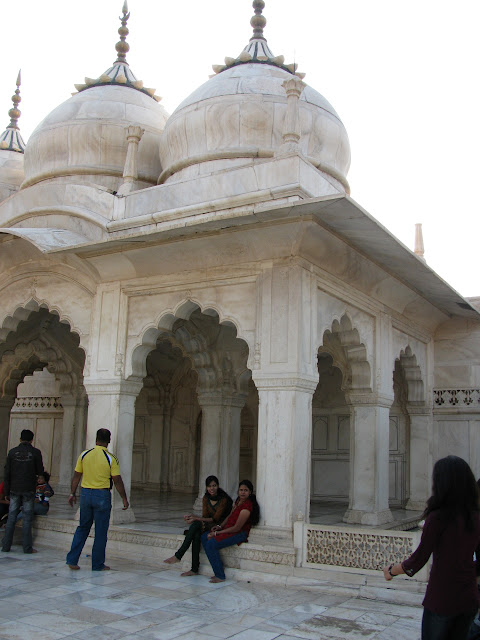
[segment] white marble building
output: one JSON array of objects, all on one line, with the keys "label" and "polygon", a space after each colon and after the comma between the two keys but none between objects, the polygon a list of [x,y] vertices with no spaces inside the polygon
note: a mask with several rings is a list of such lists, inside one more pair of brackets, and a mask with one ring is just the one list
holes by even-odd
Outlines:
[{"label": "white marble building", "polygon": [[[127,489],[202,495],[204,477],[214,472],[233,495],[240,475],[253,478],[262,510],[262,530],[291,541],[294,521],[309,521],[310,503],[344,503],[344,522],[378,527],[392,522],[392,508],[422,509],[428,495],[432,464],[448,452],[463,456],[480,475],[480,317],[475,300],[466,301],[352,199],[346,179],[351,155],[346,130],[334,109],[292,65],[272,53],[264,37],[263,0],[254,0],[253,36],[237,58],[227,58],[206,83],[194,90],[169,117],[150,89],[134,76],[126,60],[128,8],[124,9],[116,62],[99,77],[76,86],[77,92],[41,121],[25,146],[18,131],[18,85],[9,125],[0,139],[0,465],[23,427],[33,428],[57,489],[67,491],[76,455],[92,444],[98,427],[110,427]],[[113,523],[135,518],[135,502],[127,513],[115,502]]]}]

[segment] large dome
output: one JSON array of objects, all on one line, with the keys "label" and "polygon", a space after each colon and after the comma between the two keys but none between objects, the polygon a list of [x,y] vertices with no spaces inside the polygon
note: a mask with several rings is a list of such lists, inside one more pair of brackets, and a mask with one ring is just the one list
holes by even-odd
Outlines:
[{"label": "large dome", "polygon": [[116,44],[117,58],[111,67],[96,79],[85,78],[85,84],[75,85],[78,92],[51,112],[37,127],[29,139],[25,154],[25,180],[21,187],[26,187],[47,179],[60,178],[75,182],[92,182],[116,191],[121,184],[128,147],[126,129],[129,125],[138,126],[145,130],[137,151],[138,179],[135,183],[137,188],[147,187],[156,184],[161,169],[158,153],[159,138],[168,117],[153,89],[145,88],[132,72],[126,60],[126,53],[130,50],[126,38],[129,32],[126,25],[130,15],[125,1],[122,11],[121,25],[118,31],[121,40]]},{"label": "large dome", "polygon": [[[282,138],[287,99],[282,83],[293,76],[290,72],[279,66],[253,62],[233,66],[214,76],[183,101],[169,119],[160,142],[160,156],[163,169],[160,182],[192,177],[201,173],[244,163],[246,158],[272,156],[282,143]],[[300,147],[301,153],[316,164],[321,170],[345,181],[350,163],[350,147],[345,127],[329,102],[311,87],[306,86],[300,98],[300,120],[301,128]]]},{"label": "large dome", "polygon": [[76,182],[93,182],[115,190],[119,187],[123,172],[127,149],[125,128],[130,125],[139,125],[146,130],[140,142],[138,154],[138,180],[146,186],[155,185],[160,169],[158,150],[159,139],[168,116],[164,108],[148,95],[133,88],[111,84],[90,87],[76,94],[52,111],[36,128],[29,139],[25,152],[25,188],[42,180],[67,176],[74,176]]}]

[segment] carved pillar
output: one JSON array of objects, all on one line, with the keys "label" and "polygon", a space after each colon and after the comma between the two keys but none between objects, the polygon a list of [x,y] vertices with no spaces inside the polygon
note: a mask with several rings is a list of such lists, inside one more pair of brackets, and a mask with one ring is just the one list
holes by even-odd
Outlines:
[{"label": "carved pillar", "polygon": [[409,458],[410,496],[406,506],[407,509],[422,510],[425,508],[425,504],[431,492],[431,476],[433,465],[433,460],[431,446],[433,439],[432,435],[433,429],[433,415],[431,410],[426,407],[411,406],[407,403],[407,408],[410,418],[410,443]]},{"label": "carved pillar", "polygon": [[281,84],[285,90],[287,95],[287,106],[284,123],[283,134],[283,142],[280,148],[280,153],[284,153],[295,152],[299,150],[299,142],[301,134],[299,111],[299,99],[306,85],[298,76],[293,76]]},{"label": "carved pillar", "polygon": [[161,459],[160,482],[162,490],[169,490],[169,476],[170,445],[172,411],[173,411],[172,397],[170,385],[166,385],[163,400],[163,423],[162,440]]},{"label": "carved pillar", "polygon": [[195,506],[198,507],[199,503],[205,492],[205,480],[208,475],[216,475],[219,479],[221,485],[233,498],[237,493],[239,478],[239,470],[241,411],[245,403],[246,395],[237,393],[233,394],[218,392],[204,392],[199,394],[198,398],[202,411],[201,444],[199,474],[199,496]]},{"label": "carved pillar", "polygon": [[1,442],[0,451],[0,477],[3,477],[3,470],[6,460],[9,436],[10,414],[15,398],[7,396],[0,399],[0,444]]},{"label": "carved pillar", "polygon": [[[87,428],[87,447],[94,447],[96,434],[98,428],[108,428],[111,432],[112,436],[109,448],[119,459],[121,475],[123,479],[129,501],[131,500],[131,477],[135,414],[135,400],[143,385],[141,380],[133,381],[113,381],[109,382],[85,381],[85,385],[89,399],[89,406]],[[130,522],[135,520],[133,509],[122,511],[122,502],[117,492],[112,490],[112,502],[113,506],[111,520],[115,524]]]},{"label": "carved pillar", "polygon": [[345,522],[369,525],[381,525],[393,520],[389,507],[389,412],[393,398],[383,398],[370,394],[363,394],[351,392],[347,395],[351,406],[350,456],[350,495],[349,506],[343,518]]},{"label": "carved pillar", "polygon": [[137,165],[138,155],[138,145],[145,131],[139,126],[130,125],[125,129],[128,145],[126,158],[124,168],[123,177],[124,181],[118,191],[118,195],[126,195],[132,190],[134,182],[138,176],[138,169]]},{"label": "carved pillar", "polygon": [[77,397],[70,395],[62,395],[61,400],[63,408],[62,431],[59,477],[59,482],[56,489],[59,494],[68,494],[70,490],[72,472],[76,462],[74,458],[74,450],[76,423],[77,403]]},{"label": "carved pillar", "polygon": [[87,413],[88,411],[88,399],[82,389],[82,397],[77,401],[75,423],[76,424],[75,433],[73,458],[74,462],[85,448],[86,438]]},{"label": "carved pillar", "polygon": [[293,523],[297,517],[308,521],[309,513],[311,470],[311,414],[312,398],[318,382],[317,377],[266,378],[254,373],[254,379],[259,395],[257,466],[257,484],[256,491],[261,511],[261,524],[276,529],[280,535],[291,537]]}]

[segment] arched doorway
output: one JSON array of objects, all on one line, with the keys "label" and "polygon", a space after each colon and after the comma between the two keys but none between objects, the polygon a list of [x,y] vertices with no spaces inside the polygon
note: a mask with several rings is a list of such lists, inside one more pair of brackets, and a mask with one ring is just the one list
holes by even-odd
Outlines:
[{"label": "arched doorway", "polygon": [[2,443],[0,465],[3,466],[8,448],[16,445],[21,428],[29,428],[35,433],[35,443],[43,452],[46,468],[49,468],[58,493],[68,492],[74,461],[85,442],[87,403],[83,382],[84,352],[79,346],[79,336],[73,332],[68,324],[60,321],[58,314],[38,305],[35,310],[23,308],[4,322],[12,328],[0,343],[0,431]]}]

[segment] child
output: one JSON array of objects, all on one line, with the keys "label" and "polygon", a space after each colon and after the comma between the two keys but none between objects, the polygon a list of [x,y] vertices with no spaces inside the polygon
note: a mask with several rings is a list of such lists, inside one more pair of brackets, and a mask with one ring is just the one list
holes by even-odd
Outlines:
[{"label": "child", "polygon": [[34,509],[34,515],[47,515],[49,508],[49,500],[54,494],[52,487],[48,483],[51,474],[45,471],[43,475],[38,476],[37,481]]}]

